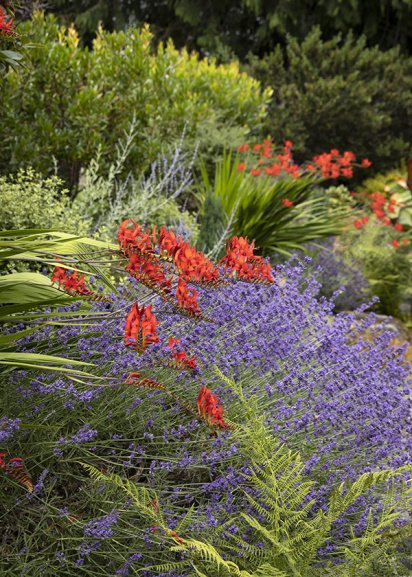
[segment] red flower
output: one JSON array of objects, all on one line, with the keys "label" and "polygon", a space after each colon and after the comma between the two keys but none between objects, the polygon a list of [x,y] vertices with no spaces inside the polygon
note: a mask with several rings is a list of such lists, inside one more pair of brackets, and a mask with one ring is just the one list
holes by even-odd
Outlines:
[{"label": "red flower", "polygon": [[388,205],[387,209],[389,213],[394,213],[395,211],[396,202],[392,202],[392,200]]},{"label": "red flower", "polygon": [[361,217],[361,220],[363,224],[369,223],[368,222],[368,216],[365,215]]},{"label": "red flower", "polygon": [[0,7],[0,34],[2,34],[14,36],[18,36],[18,34],[12,28],[12,26],[13,20],[6,21],[5,16],[6,16],[1,6]]},{"label": "red flower", "polygon": [[362,167],[367,168],[371,166],[372,164],[372,162],[366,158],[364,158],[363,160],[362,158],[361,165]]},{"label": "red flower", "polygon": [[261,144],[257,144],[253,146],[253,151],[259,152],[261,148]]},{"label": "red flower", "polygon": [[282,199],[281,202],[284,206],[290,208],[294,206],[294,203],[288,199],[286,198],[284,199]]},{"label": "red flower", "polygon": [[198,292],[193,288],[189,289],[187,284],[183,278],[179,277],[177,290],[176,291],[176,295],[179,307],[186,311],[190,314],[196,315],[200,315],[200,311],[197,300]]},{"label": "red flower", "polygon": [[353,224],[356,229],[362,229],[363,225],[362,221],[360,220],[355,220]]},{"label": "red flower", "polygon": [[379,209],[376,209],[375,208],[374,213],[378,219],[384,218],[386,214],[383,210]]},{"label": "red flower", "polygon": [[77,278],[77,271],[70,271],[61,267],[56,266],[52,274],[51,281],[54,282],[58,282],[60,288],[62,287],[70,294],[76,294],[86,296],[93,296],[96,294],[86,287],[84,280],[84,274]]},{"label": "red flower", "polygon": [[216,282],[219,277],[219,271],[207,257],[202,253],[197,251],[195,247],[190,247],[187,243],[183,241],[181,237],[176,238],[175,234],[162,227],[159,240],[160,248],[168,254],[172,258],[182,277],[186,280],[196,282]]},{"label": "red flower", "polygon": [[212,393],[206,386],[203,386],[200,391],[197,400],[198,412],[209,425],[216,425],[221,428],[228,428],[228,425],[224,422],[223,411],[223,407],[217,403],[219,403],[217,396]]},{"label": "red flower", "polygon": [[172,352],[172,356],[175,362],[175,366],[181,368],[185,368],[192,369],[196,368],[197,364],[196,357],[194,356],[190,358],[187,355],[184,350],[178,351],[175,350],[175,345],[180,344],[180,339],[175,339],[170,337],[168,341],[168,345]]},{"label": "red flower", "polygon": [[254,255],[254,243],[249,243],[247,238],[243,237],[234,237],[227,242],[226,251],[226,256],[221,259],[220,264],[224,265],[225,271],[233,276],[236,275],[243,280],[254,282],[266,282],[273,283],[273,279],[270,264],[264,260],[261,256]]},{"label": "red flower", "polygon": [[343,176],[347,178],[352,178],[353,174],[353,170],[350,166],[350,168],[342,168],[340,172],[341,172],[342,176]]},{"label": "red flower", "polygon": [[261,169],[257,168],[259,169],[252,168],[250,172],[251,175],[255,177],[260,175],[261,173]]},{"label": "red flower", "polygon": [[66,278],[66,269],[58,266],[56,266],[53,271],[51,279],[52,283],[57,281],[60,287],[65,282]]},{"label": "red flower", "polygon": [[243,144],[239,146],[238,151],[240,153],[242,153],[248,151],[250,147],[249,144]]},{"label": "red flower", "polygon": [[402,244],[406,246],[407,245],[409,244],[409,240],[407,238],[403,238],[402,240]]},{"label": "red flower", "polygon": [[392,245],[394,248],[398,248],[400,245],[399,241],[395,239],[393,240],[392,241]]},{"label": "red flower", "polygon": [[290,140],[286,140],[284,143],[284,148],[287,149],[291,149],[293,146],[293,142]]},{"label": "red flower", "polygon": [[245,164],[246,163],[242,162],[238,164],[237,168],[237,172],[241,172],[245,170]]},{"label": "red flower", "polygon": [[171,280],[166,278],[163,266],[157,262],[145,259],[144,257],[136,253],[131,253],[129,257],[129,264],[125,270],[127,271],[138,280],[153,290],[158,290],[162,293],[167,293],[171,291]]},{"label": "red flower", "polygon": [[397,231],[402,232],[403,230],[403,225],[400,223],[396,223],[394,226],[394,227]]},{"label": "red flower", "polygon": [[138,304],[133,304],[126,321],[124,337],[124,342],[125,346],[130,346],[141,353],[151,344],[159,342],[159,339],[156,333],[157,319],[152,313],[152,306],[145,307],[143,304],[140,310]]},{"label": "red flower", "polygon": [[278,164],[273,164],[269,167],[265,167],[265,173],[271,176],[279,176],[281,172],[281,166]]},{"label": "red flower", "polygon": [[391,224],[391,220],[389,218],[385,218],[383,221],[383,224],[387,226],[390,226]]},{"label": "red flower", "polygon": [[[137,251],[141,254],[154,254],[154,248],[152,242],[156,242],[156,232],[155,227],[150,235],[150,231],[143,232],[139,225],[133,219],[127,219],[121,223],[118,232],[118,240],[120,247],[124,249],[128,253],[131,251]],[[129,227],[131,223],[132,228]]]}]

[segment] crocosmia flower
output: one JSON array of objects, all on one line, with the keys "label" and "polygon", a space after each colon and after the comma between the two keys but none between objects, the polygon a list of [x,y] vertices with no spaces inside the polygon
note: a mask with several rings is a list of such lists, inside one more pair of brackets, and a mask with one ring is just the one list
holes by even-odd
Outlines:
[{"label": "crocosmia flower", "polygon": [[157,319],[153,314],[151,305],[147,307],[143,306],[139,308],[138,304],[134,304],[131,309],[127,318],[124,336],[124,342],[125,346],[130,346],[141,353],[151,344],[159,342],[159,339],[156,333]]},{"label": "crocosmia flower", "polygon": [[225,423],[223,415],[223,407],[219,403],[217,396],[212,393],[206,386],[203,386],[200,391],[197,400],[198,412],[209,425],[215,425],[221,428],[228,428],[227,422]]}]

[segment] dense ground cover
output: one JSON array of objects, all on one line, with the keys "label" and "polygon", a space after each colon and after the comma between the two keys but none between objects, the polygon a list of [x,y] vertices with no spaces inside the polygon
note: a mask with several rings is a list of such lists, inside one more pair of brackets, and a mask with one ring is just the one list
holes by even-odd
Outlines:
[{"label": "dense ground cover", "polygon": [[[131,276],[119,285],[118,292],[93,304],[93,316],[79,317],[77,325],[47,324],[21,342],[24,351],[69,354],[70,358],[95,364],[102,381],[16,371],[10,377],[7,419],[2,422],[8,456],[23,455],[34,484],[33,491],[16,502],[16,488],[9,472],[10,487],[6,491],[5,575],[23,565],[35,574],[116,571],[120,576],[136,570],[156,575],[153,564],[176,570],[167,575],[236,574],[235,565],[218,567],[224,558],[242,569],[263,574],[265,562],[284,574],[367,574],[380,569],[373,548],[376,544],[386,567],[397,566],[393,551],[383,556],[392,545],[380,536],[387,523],[407,521],[400,471],[394,482],[384,476],[378,490],[371,491],[371,479],[344,503],[335,504],[337,486],[364,473],[408,464],[411,452],[410,371],[402,364],[402,351],[389,345],[390,334],[381,333],[371,342],[358,336],[372,320],[356,325],[354,315],[331,316],[333,303],[315,298],[320,286],[304,272],[308,265],[297,260],[272,271],[264,260],[254,260],[240,238],[229,245],[224,262],[239,280],[228,277],[221,286],[207,287],[219,272],[181,240],[163,233],[161,245],[171,256],[160,270],[148,251],[152,237],[129,233],[139,249],[128,244],[125,257]],[[66,291],[96,293],[96,280],[88,290],[73,274],[57,267],[52,276]],[[324,511],[331,511],[331,529],[313,543],[310,527],[318,527]],[[281,534],[270,532],[271,515],[280,515],[278,499],[285,500],[286,506],[277,522]],[[296,532],[294,516],[308,516],[304,530]],[[271,539],[280,539],[286,549],[273,553]],[[92,484],[86,471],[91,466],[100,483]],[[350,537],[349,526],[360,536],[366,531],[365,542]],[[213,390],[211,406],[198,393]],[[272,475],[265,476],[265,467],[273,466]],[[196,285],[186,289],[184,277]]]}]

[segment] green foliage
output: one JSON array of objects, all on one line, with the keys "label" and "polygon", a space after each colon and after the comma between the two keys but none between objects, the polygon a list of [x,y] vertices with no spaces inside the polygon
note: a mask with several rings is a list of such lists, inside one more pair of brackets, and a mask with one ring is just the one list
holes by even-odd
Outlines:
[{"label": "green foliage", "polygon": [[[299,453],[290,450],[276,439],[266,428],[253,400],[243,396],[241,387],[216,369],[217,374],[236,393],[241,402],[239,416],[243,424],[232,434],[241,454],[249,464],[250,473],[245,473],[244,491],[251,508],[249,512],[228,520],[222,527],[212,530],[213,543],[190,536],[170,549],[184,554],[188,570],[191,566],[198,576],[241,577],[357,577],[375,574],[376,563],[388,561],[395,546],[391,539],[385,539],[385,532],[395,520],[408,511],[412,502],[412,491],[406,479],[412,471],[411,465],[392,470],[383,470],[365,473],[353,481],[339,484],[331,493],[327,508],[314,510],[314,502],[309,495],[315,483],[304,475],[304,464]],[[370,512],[365,530],[359,535],[353,531],[335,540],[334,524],[361,497],[369,493],[372,488],[377,489],[382,499],[381,507]],[[148,495],[135,486],[115,475],[103,475],[87,466],[96,480],[114,483],[133,499],[135,506],[153,521],[156,516],[147,505]],[[321,563],[318,552],[321,547],[335,541],[336,554],[342,556],[339,564]],[[167,571],[184,567],[184,561],[153,566],[154,571]],[[159,524],[167,536],[168,531],[161,516]],[[224,531],[234,524],[238,529],[233,534]],[[243,536],[247,530],[247,541]]]},{"label": "green foliage", "polygon": [[[64,292],[51,283],[50,278],[37,272],[14,272],[0,276],[0,323],[4,326],[26,322],[43,323],[47,324],[49,318],[55,316],[58,309],[63,317],[64,315],[60,307],[73,304],[79,300],[78,296],[70,295]],[[0,231],[0,265],[2,269],[9,260],[36,263],[44,263],[54,266],[56,257],[69,260],[73,269],[77,265],[84,266],[85,253],[90,257],[90,250],[106,248],[107,244],[91,239],[77,237],[69,234],[48,230],[25,229],[21,230]],[[10,331],[0,338],[0,365],[4,366],[0,373],[8,372],[12,368],[19,368],[70,373],[79,377],[95,378],[91,374],[68,365],[68,359],[55,354],[27,353],[20,352],[15,341],[34,332],[34,326],[16,332]],[[86,267],[101,275],[101,281],[112,289],[113,287],[102,269],[92,265]],[[73,311],[72,316],[87,316],[90,308],[86,301],[77,313]],[[91,364],[71,359],[69,365],[80,366]],[[61,346],[56,350],[47,350],[53,353],[60,352],[65,349]]]},{"label": "green foliage", "polygon": [[187,196],[192,182],[192,173],[195,154],[190,157],[182,150],[184,134],[176,147],[160,155],[152,164],[149,174],[136,178],[130,173],[125,177],[121,176],[132,146],[135,135],[133,121],[131,127],[116,146],[117,152],[116,158],[107,171],[102,171],[100,154],[90,163],[83,176],[80,190],[73,203],[73,211],[82,216],[88,224],[88,233],[109,239],[115,238],[120,222],[131,217],[137,219],[142,226],[166,226],[181,229],[193,239],[197,237],[197,225],[195,217],[187,211],[182,209],[178,203],[178,196]]},{"label": "green foliage", "polygon": [[222,130],[226,122],[244,133],[261,125],[270,91],[262,92],[257,81],[240,72],[237,62],[220,67],[215,61],[201,60],[197,54],[177,51],[171,42],[160,44],[155,53],[152,48],[153,37],[147,26],[140,30],[130,27],[127,31],[110,33],[100,29],[93,43],[93,49],[81,48],[75,28],[60,28],[55,18],[37,12],[31,21],[22,24],[25,33],[41,44],[30,51],[30,65],[9,74],[3,83],[0,124],[2,171],[29,163],[43,174],[50,172],[55,161],[59,172],[73,192],[77,191],[82,168],[88,166],[99,150],[108,168],[116,145],[135,117],[136,135],[126,168],[137,175],[144,171],[166,143],[174,143],[186,125],[190,139],[201,130],[202,122],[215,118],[215,128]]},{"label": "green foliage", "polygon": [[212,194],[207,194],[203,206],[203,214],[197,245],[200,250],[208,253],[218,245],[221,238],[225,236],[227,221],[227,217],[224,211],[221,198]]},{"label": "green foliage", "polygon": [[63,182],[56,176],[45,178],[38,174],[31,168],[19,170],[15,176],[0,176],[0,229],[6,230],[11,229],[24,229],[57,228],[83,235],[87,229],[86,215],[80,215],[71,209],[68,192],[64,187]]},{"label": "green foliage", "polygon": [[[263,175],[258,178],[237,169],[238,159],[230,154],[225,154],[222,160],[217,163],[213,183],[204,167],[202,171],[203,187],[206,194],[213,195],[220,199],[227,218],[234,222],[231,226],[231,234],[246,236],[251,240],[255,240],[258,247],[267,255],[275,252],[287,254],[293,249],[302,248],[303,244],[311,240],[339,234],[343,229],[349,211],[344,207],[340,207],[333,211],[329,211],[327,197],[323,191],[316,188],[316,177],[303,177],[298,179],[287,176],[276,178]],[[284,206],[281,201],[286,199],[294,203],[292,207]]]},{"label": "green foliage", "polygon": [[351,33],[343,39],[339,35],[329,40],[323,40],[320,28],[316,28],[301,42],[288,35],[285,51],[279,47],[262,59],[251,57],[247,70],[267,85],[273,87],[273,95],[265,125],[266,132],[272,134],[278,142],[290,137],[295,145],[295,150],[305,159],[333,146],[341,150],[353,150],[358,157],[369,157],[377,169],[381,170],[393,166],[394,161],[407,158],[411,150],[410,137],[412,130],[412,59],[402,55],[397,47],[384,52],[377,47],[367,48],[365,38],[356,39]]},{"label": "green foliage", "polygon": [[391,244],[392,233],[389,228],[381,224],[372,217],[360,232],[352,231],[341,238],[343,258],[350,264],[358,267],[369,282],[373,294],[380,298],[375,308],[379,313],[400,317],[404,316],[403,306],[408,306],[412,296],[412,273],[410,261],[411,253],[409,246],[396,249]]},{"label": "green foliage", "polygon": [[66,20],[75,21],[88,41],[100,19],[108,29],[122,27],[128,20],[151,23],[159,39],[170,35],[179,46],[186,45],[224,58],[232,52],[242,59],[249,51],[261,55],[270,50],[289,33],[303,40],[313,25],[320,25],[328,38],[338,33],[347,34],[352,30],[358,35],[365,34],[369,43],[388,48],[400,43],[405,49],[411,48],[412,34],[412,6],[410,0],[353,0],[349,2],[325,0],[310,3],[299,0],[220,0],[153,0],[149,3],[138,0],[116,3],[105,0],[57,0],[49,8]]}]

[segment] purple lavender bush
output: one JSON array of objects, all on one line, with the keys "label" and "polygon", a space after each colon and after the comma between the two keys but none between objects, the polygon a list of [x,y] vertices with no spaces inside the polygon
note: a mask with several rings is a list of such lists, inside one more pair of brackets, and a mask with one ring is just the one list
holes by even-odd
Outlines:
[{"label": "purple lavender bush", "polygon": [[[26,456],[26,463],[34,480],[41,478],[33,494],[16,497],[15,487],[4,478],[5,498],[2,503],[4,527],[2,566],[5,575],[18,571],[46,575],[133,575],[175,577],[193,576],[205,565],[209,575],[239,575],[232,565],[213,566],[212,546],[223,561],[236,564],[250,575],[272,575],[271,562],[285,575],[346,575],[344,545],[352,530],[359,536],[367,527],[376,545],[388,523],[403,526],[409,521],[402,502],[388,504],[384,489],[375,490],[372,482],[342,509],[335,504],[352,490],[339,486],[369,472],[409,465],[412,453],[411,382],[410,368],[403,362],[403,349],[390,346],[390,333],[376,334],[373,340],[362,339],[362,333],[374,322],[372,317],[359,322],[353,314],[333,314],[333,302],[317,298],[320,286],[305,262],[295,259],[275,269],[276,284],[266,286],[240,282],[213,289],[199,288],[204,320],[182,317],[159,297],[153,296],[132,278],[119,285],[119,293],[111,295],[112,302],[94,302],[94,311],[106,313],[95,322],[92,317],[78,318],[77,325],[57,324],[44,325],[21,341],[22,350],[50,353],[62,342],[69,358],[95,363],[98,380],[82,382],[65,375],[16,371],[10,374],[3,431],[13,432],[6,449],[10,454]],[[313,534],[333,502],[337,513],[331,522],[329,541],[310,544],[315,566],[293,574],[293,554],[284,551],[279,558],[255,561],[273,548],[267,533],[259,537],[265,521],[273,532],[270,501],[277,480],[286,478],[289,482],[285,510],[293,511],[296,520],[304,514]],[[123,344],[125,317],[133,302],[147,302],[148,297],[161,320],[157,333],[161,340],[140,355]],[[239,425],[217,433],[205,427],[191,403],[204,384],[217,394],[229,422]],[[172,367],[168,337],[181,338],[181,347],[199,360],[193,371]],[[144,390],[126,384],[129,373],[138,372],[173,391],[173,397],[156,388]],[[395,478],[381,477],[396,499],[408,477],[407,468]],[[282,445],[285,467],[270,474],[271,460]],[[358,575],[377,575],[377,564],[368,573],[359,571]],[[61,309],[68,314],[78,305]],[[381,511],[389,511],[383,523]]]}]

